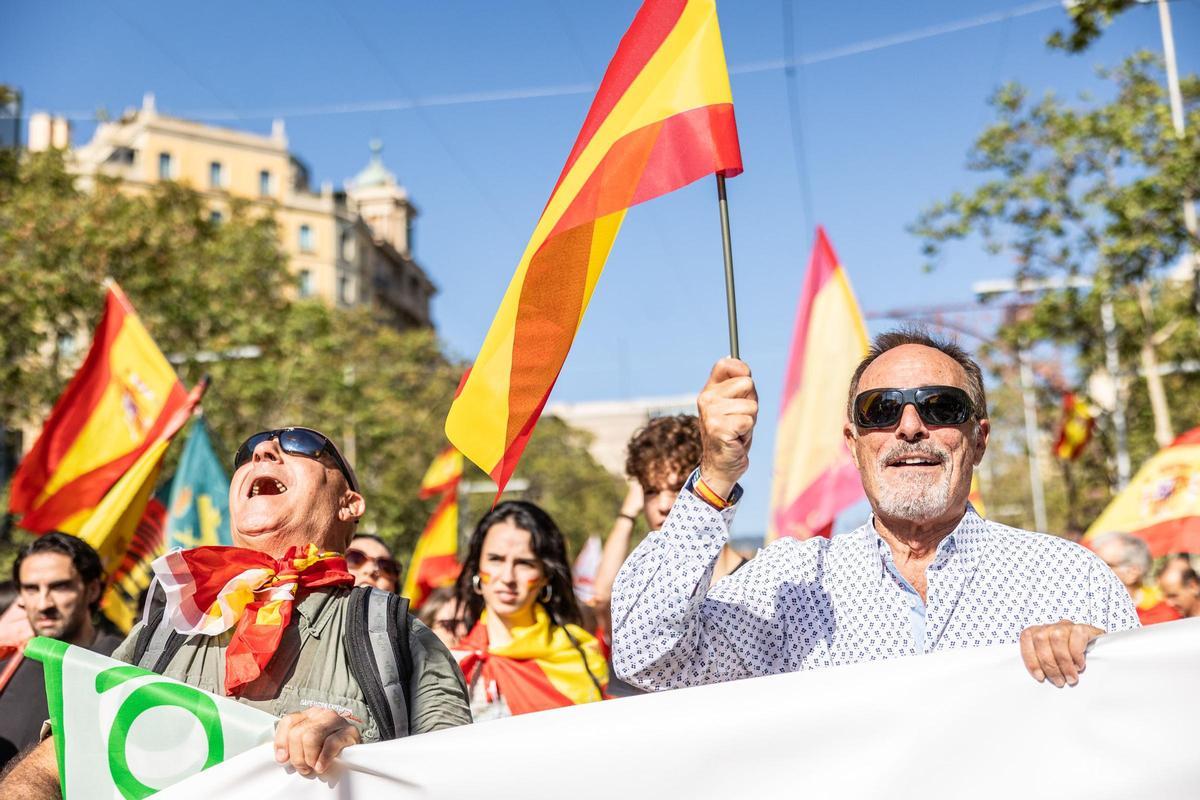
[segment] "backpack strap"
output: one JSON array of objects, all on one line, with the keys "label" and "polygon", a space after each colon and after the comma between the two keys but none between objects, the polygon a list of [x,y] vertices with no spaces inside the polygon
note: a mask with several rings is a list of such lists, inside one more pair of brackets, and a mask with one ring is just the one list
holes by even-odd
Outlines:
[{"label": "backpack strap", "polygon": [[165,592],[160,593],[161,587],[156,586],[156,590],[146,602],[151,605],[147,624],[143,626],[136,641],[131,663],[136,666],[162,674],[172,658],[181,647],[188,637],[175,631],[165,616]]},{"label": "backpack strap", "polygon": [[403,738],[409,734],[410,680],[413,670],[409,636],[410,618],[407,599],[370,587],[355,587],[348,598],[347,623],[344,645],[351,673],[363,692],[367,705],[380,728],[381,739]]}]

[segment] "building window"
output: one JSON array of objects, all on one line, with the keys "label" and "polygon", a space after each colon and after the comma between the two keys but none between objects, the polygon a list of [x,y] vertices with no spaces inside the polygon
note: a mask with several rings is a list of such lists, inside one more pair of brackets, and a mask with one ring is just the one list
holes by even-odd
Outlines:
[{"label": "building window", "polygon": [[309,225],[304,224],[299,227],[298,247],[303,252],[313,252],[314,248],[314,241],[312,229]]},{"label": "building window", "polygon": [[166,152],[159,153],[158,166],[159,180],[170,180],[174,178],[174,163],[171,154]]},{"label": "building window", "polygon": [[223,220],[223,215],[221,211],[217,210],[211,210],[209,216],[209,221],[214,225],[219,225]]},{"label": "building window", "polygon": [[340,239],[340,246],[341,258],[345,261],[353,261],[355,256],[354,237],[349,229],[345,229],[341,232]]},{"label": "building window", "polygon": [[299,271],[299,295],[303,298],[311,297],[313,293],[312,278],[311,270],[303,269]]},{"label": "building window", "polygon": [[338,279],[338,294],[339,302],[343,305],[349,306],[354,304],[353,289],[353,283],[351,278],[344,273],[340,273]]},{"label": "building window", "polygon": [[210,188],[217,189],[221,189],[226,185],[225,176],[225,171],[223,166],[220,162],[214,161],[210,163],[209,178]]},{"label": "building window", "polygon": [[270,197],[274,195],[273,182],[273,178],[271,172],[267,170],[262,170],[259,174],[259,195],[262,197]]}]

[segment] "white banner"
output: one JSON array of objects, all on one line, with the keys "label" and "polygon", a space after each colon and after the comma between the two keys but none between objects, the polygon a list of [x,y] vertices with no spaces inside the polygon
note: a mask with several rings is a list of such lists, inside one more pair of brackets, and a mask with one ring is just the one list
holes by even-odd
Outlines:
[{"label": "white banner", "polygon": [[573,798],[837,798],[1194,797],[1200,795],[1200,762],[1195,731],[1200,715],[1200,622],[1198,618],[1102,637],[1090,651],[1086,670],[1077,687],[1060,689],[1035,682],[1025,671],[1016,645],[952,652],[735,682],[555,710],[346,750],[339,775],[328,781],[303,778],[274,763],[270,746],[257,748],[156,795],[156,799],[238,796],[306,800],[341,798]]}]

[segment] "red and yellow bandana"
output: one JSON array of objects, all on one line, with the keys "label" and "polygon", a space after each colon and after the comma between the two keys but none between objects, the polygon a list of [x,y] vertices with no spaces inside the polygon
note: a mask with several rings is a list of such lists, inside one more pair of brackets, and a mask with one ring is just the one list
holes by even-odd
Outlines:
[{"label": "red and yellow bandana", "polygon": [[552,624],[549,615],[541,605],[537,603],[533,625],[511,629],[513,640],[505,645],[490,647],[486,624],[486,611],[471,631],[455,648],[455,655],[465,676],[470,682],[480,670],[491,699],[497,694],[504,697],[510,711],[515,715],[604,699],[595,681],[606,687],[608,680],[607,665],[594,638],[579,626],[570,625],[571,634],[579,645],[578,650],[562,626]]},{"label": "red and yellow bandana", "polygon": [[279,561],[266,554],[236,547],[209,546],[168,553],[153,562],[152,569],[166,593],[166,618],[179,634],[216,636],[236,626],[226,651],[225,693],[231,696],[258,677],[275,652],[291,617],[294,602],[299,590],[328,586],[352,586],[355,580],[346,570],[345,560],[338,554],[320,551],[311,543],[305,547],[291,547]]}]

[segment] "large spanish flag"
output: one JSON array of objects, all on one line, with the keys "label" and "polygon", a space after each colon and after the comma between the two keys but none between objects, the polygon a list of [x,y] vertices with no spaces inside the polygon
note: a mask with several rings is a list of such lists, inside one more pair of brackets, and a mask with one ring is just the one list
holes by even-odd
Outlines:
[{"label": "large spanish flag", "polygon": [[1146,461],[1127,487],[1119,493],[1085,533],[1084,544],[1103,532],[1121,531],[1137,535],[1147,542],[1154,557],[1175,553],[1200,553],[1200,426],[1181,435],[1171,444]]},{"label": "large spanish flag", "polygon": [[158,439],[175,413],[188,402],[187,392],[137,316],[130,303],[115,283],[109,285],[105,310],[94,337],[91,350],[51,412],[36,443],[22,461],[13,478],[10,497],[10,513],[23,515],[18,524],[28,530],[41,533],[56,529],[75,534],[112,487]]},{"label": "large spanish flag", "polygon": [[537,224],[478,355],[451,408],[445,428],[450,441],[503,488],[512,473],[560,371],[627,208],[717,172],[732,177],[742,171],[732,100],[714,0],[646,0],[616,51],[561,174]]},{"label": "large spanish flag", "polygon": [[436,457],[423,478],[419,493],[421,499],[440,495],[441,499],[428,521],[416,544],[406,576],[403,594],[408,597],[413,608],[420,607],[433,589],[452,584],[457,578],[460,568],[458,561],[459,510],[457,492],[463,469],[463,456],[453,447],[449,447]]},{"label": "large spanish flag", "polygon": [[830,536],[835,515],[864,495],[859,476],[843,440],[848,385],[856,367],[868,350],[868,338],[864,322],[848,279],[822,227],[817,226],[816,237],[798,307],[777,432],[771,513],[768,522],[768,541],[783,536],[806,538],[816,535]]}]

